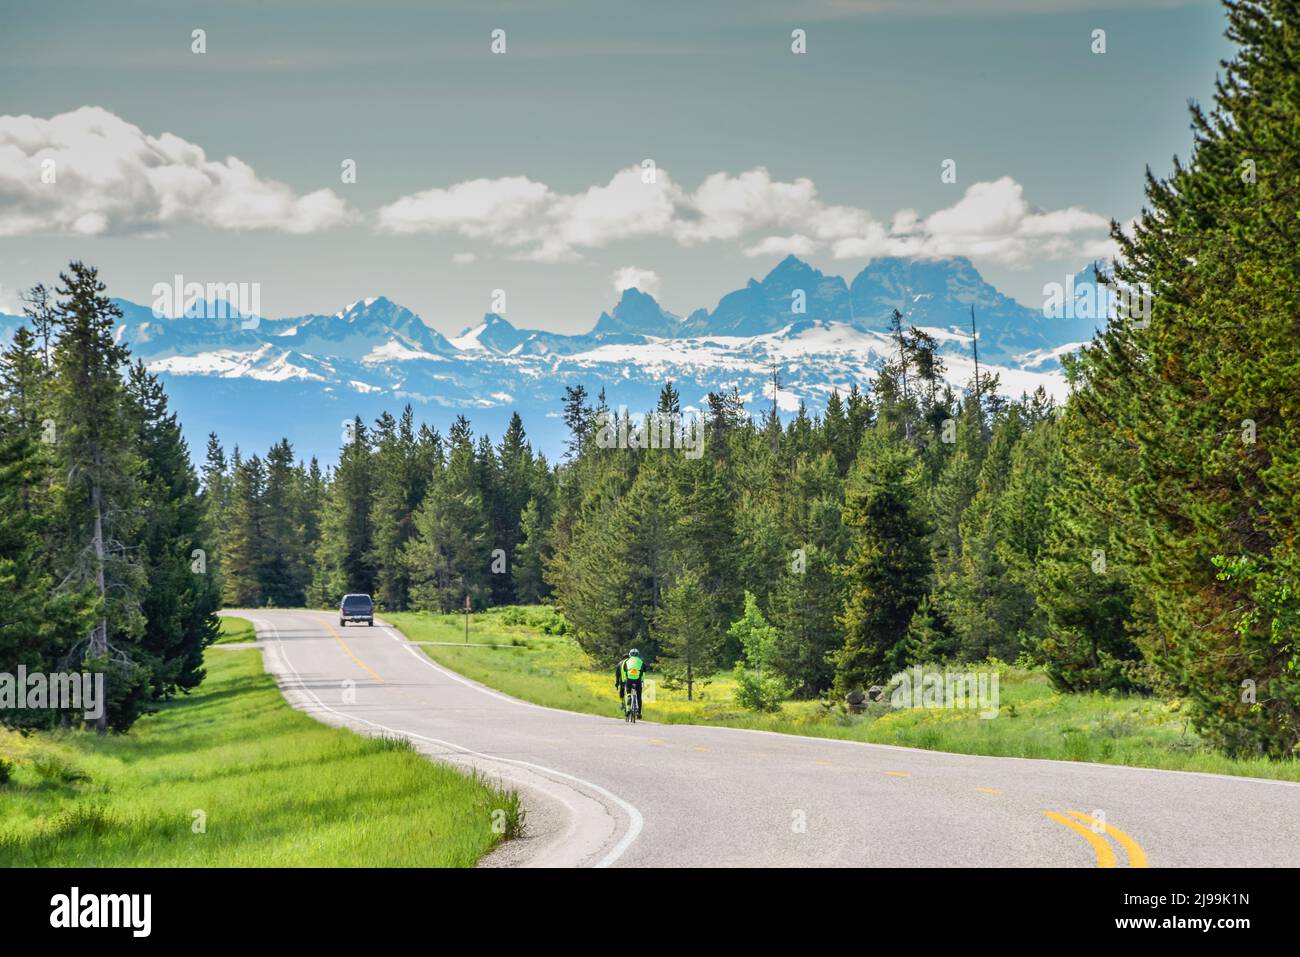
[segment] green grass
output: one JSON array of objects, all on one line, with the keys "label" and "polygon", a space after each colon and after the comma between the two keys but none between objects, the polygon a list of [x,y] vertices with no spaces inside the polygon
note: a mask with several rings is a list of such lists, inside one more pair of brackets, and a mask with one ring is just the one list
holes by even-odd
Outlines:
[{"label": "green grass", "polygon": [[[139,721],[129,734],[102,738],[80,730],[22,736],[0,730],[0,771],[9,766],[9,780],[0,772],[0,866],[470,866],[523,823],[517,796],[420,756],[405,740],[371,738],[324,725],[288,706],[254,649],[215,650],[207,652],[208,676],[197,690]],[[206,832],[196,833],[197,811],[203,814]]]},{"label": "green grass", "polygon": [[[872,704],[864,714],[853,714],[815,702],[789,701],[774,715],[746,712],[735,703],[730,674],[718,675],[687,702],[685,690],[656,683],[651,701],[652,669],[647,678],[645,719],[658,722],[718,725],[971,754],[1083,761],[1300,781],[1300,762],[1230,758],[1209,748],[1191,729],[1176,704],[1147,697],[1057,693],[1043,672],[994,663],[969,668],[999,671],[1000,714],[995,719],[981,719],[975,710],[920,708],[893,709],[887,704]],[[422,648],[434,660],[466,676],[524,700],[568,710],[613,716],[619,715],[611,668],[598,668],[568,635],[545,634],[540,628],[556,620],[550,609],[496,609],[472,616],[469,641],[499,645],[492,648],[427,645]],[[390,613],[383,616],[414,641],[462,642],[464,618],[460,614]]]},{"label": "green grass", "polygon": [[220,620],[220,634],[215,644],[231,644],[252,642],[256,640],[256,635],[254,625],[246,619],[233,616],[222,616]]}]

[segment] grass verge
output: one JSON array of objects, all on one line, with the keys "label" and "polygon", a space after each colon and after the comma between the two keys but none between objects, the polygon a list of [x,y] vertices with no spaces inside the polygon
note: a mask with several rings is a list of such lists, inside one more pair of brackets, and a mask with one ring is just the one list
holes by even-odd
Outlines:
[{"label": "grass verge", "polygon": [[424,758],[405,740],[367,738],[347,730],[328,727],[289,707],[253,649],[209,650],[206,679],[198,689],[140,720],[129,734],[102,738],[80,730],[23,736],[0,729],[0,764],[9,766],[8,782],[0,781],[0,866],[471,866],[498,843],[523,828],[518,796]]},{"label": "grass verge", "polygon": [[254,625],[246,619],[233,616],[222,615],[219,620],[220,624],[220,635],[215,643],[221,645],[253,642],[257,638]]},{"label": "grass verge", "polygon": [[[649,721],[727,726],[970,754],[1081,761],[1300,781],[1300,762],[1231,758],[1211,749],[1191,729],[1176,704],[1139,696],[1058,693],[1043,672],[998,664],[970,666],[999,672],[1000,711],[996,719],[981,719],[975,710],[920,708],[893,709],[887,704],[872,704],[864,714],[853,714],[812,701],[788,701],[772,714],[749,713],[736,704],[731,674],[718,674],[688,702],[685,691],[656,682],[652,693],[653,669],[648,673],[645,716]],[[558,617],[548,608],[495,609],[471,617],[469,641],[497,647],[455,647],[464,640],[464,618],[461,614],[390,613],[383,616],[412,640],[448,643],[422,646],[430,658],[466,676],[521,699],[552,707],[615,717],[619,712],[611,668],[598,668],[568,635],[547,633]]]}]

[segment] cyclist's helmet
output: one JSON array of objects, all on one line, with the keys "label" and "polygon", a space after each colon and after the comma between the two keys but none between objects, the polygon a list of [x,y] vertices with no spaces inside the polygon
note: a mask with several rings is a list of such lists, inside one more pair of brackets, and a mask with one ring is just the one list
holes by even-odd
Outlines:
[{"label": "cyclist's helmet", "polygon": [[630,656],[635,656],[639,657],[639,650],[635,648],[632,648],[629,653]]}]

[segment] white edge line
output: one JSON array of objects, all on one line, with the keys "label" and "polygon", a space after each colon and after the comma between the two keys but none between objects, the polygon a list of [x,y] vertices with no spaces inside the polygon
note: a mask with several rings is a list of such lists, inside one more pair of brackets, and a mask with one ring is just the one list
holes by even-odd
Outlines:
[{"label": "white edge line", "polygon": [[[616,803],[629,816],[629,825],[621,840],[593,867],[604,868],[616,862],[638,837],[643,827],[643,817],[636,807],[601,786],[565,772],[522,760],[504,758],[481,753],[452,742],[390,727],[335,709],[327,705],[309,688],[288,657],[276,626],[262,619],[251,619],[255,624],[270,628],[285,664],[297,680],[302,691],[311,696],[321,708],[329,712],[382,730],[436,744],[489,761],[516,765],[569,780],[598,792]],[[479,690],[505,700],[521,704],[515,699],[479,688]],[[446,673],[465,683],[461,677]],[[426,656],[423,660],[433,664]],[[404,643],[404,639],[396,639]]]},{"label": "white edge line", "polygon": [[[1237,781],[1300,788],[1300,782],[1188,770],[1169,769],[1045,758],[1031,758],[1007,755],[985,755],[931,750],[911,747],[764,730],[702,724],[684,723],[683,727],[706,730],[774,736],[788,742],[800,739],[815,742],[853,746],[859,748],[888,750],[917,755],[952,756],[962,759],[1048,763],[1076,768],[1091,768],[1137,772],[1154,772],[1162,774],[1207,778],[1220,781]],[[412,643],[402,635],[393,633],[394,627],[386,624],[381,627],[394,639],[406,647],[408,651],[437,671],[483,693],[514,704],[581,717],[603,719],[603,716],[540,705],[503,694],[457,674],[436,663],[427,655],[415,650]]]},{"label": "white edge line", "polygon": [[[902,752],[913,755],[948,756],[976,761],[992,762],[1001,761],[1047,763],[1074,768],[1090,768],[1204,778],[1219,781],[1243,782],[1299,788],[1300,782],[1201,771],[1143,767],[1130,765],[1072,761],[1061,759],[1023,757],[1008,755],[987,755],[940,751],[904,746],[827,737],[714,725],[686,723],[681,726],[703,730],[771,736],[787,741],[800,739],[825,744],[850,746],[863,749]],[[490,689],[444,668],[425,655],[417,653],[417,657],[445,675],[481,692],[519,706],[541,709],[577,717],[610,720],[598,715],[555,708],[517,699]],[[405,637],[391,634],[394,626],[382,625],[392,639],[408,646],[412,645]]]}]

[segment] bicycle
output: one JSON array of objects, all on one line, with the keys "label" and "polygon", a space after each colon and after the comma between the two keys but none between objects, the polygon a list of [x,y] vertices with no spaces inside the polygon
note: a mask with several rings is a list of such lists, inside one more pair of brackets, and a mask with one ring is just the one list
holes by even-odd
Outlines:
[{"label": "bicycle", "polygon": [[625,721],[632,723],[636,723],[639,706],[639,696],[635,687],[629,687],[624,706],[624,713]]}]

